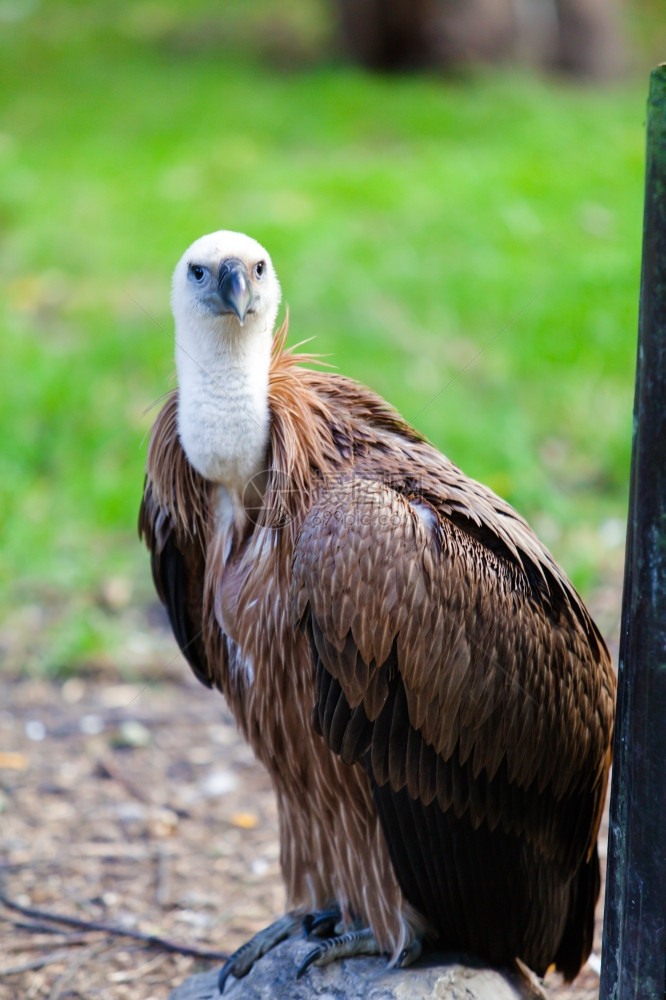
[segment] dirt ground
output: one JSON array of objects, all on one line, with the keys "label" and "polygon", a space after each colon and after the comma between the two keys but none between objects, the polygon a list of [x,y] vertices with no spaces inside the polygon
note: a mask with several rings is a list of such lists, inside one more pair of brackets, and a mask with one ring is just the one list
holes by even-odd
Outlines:
[{"label": "dirt ground", "polygon": [[[154,652],[141,680],[128,684],[112,671],[55,682],[0,673],[0,894],[22,907],[158,935],[204,951],[230,952],[283,911],[284,900],[279,871],[276,809],[269,782],[236,730],[222,699],[194,681],[161,625],[145,628]],[[127,938],[57,923],[42,916],[21,914],[0,901],[0,1000],[96,1000],[166,1000],[171,989],[190,974],[220,961],[187,956]],[[571,988],[562,988],[554,974],[546,979],[552,1000],[592,1000],[598,996],[598,977],[588,965]],[[620,599],[616,590],[598,595],[596,612],[606,633],[615,632]],[[599,953],[601,924],[600,904],[595,949]],[[605,822],[600,845],[605,868]]]}]

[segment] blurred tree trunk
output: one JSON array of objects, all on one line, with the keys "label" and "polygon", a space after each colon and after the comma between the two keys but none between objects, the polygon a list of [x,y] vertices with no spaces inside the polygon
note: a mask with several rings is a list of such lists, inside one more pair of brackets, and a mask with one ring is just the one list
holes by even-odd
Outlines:
[{"label": "blurred tree trunk", "polygon": [[344,44],[347,52],[358,62],[373,69],[390,70],[422,67],[432,62],[430,31],[435,5],[434,0],[336,0]]},{"label": "blurred tree trunk", "polygon": [[551,66],[573,75],[594,78],[608,77],[617,73],[622,65],[621,48],[616,0],[336,0],[344,49],[354,60],[372,69],[389,71],[435,67],[454,69],[465,65],[513,60],[543,66]]},{"label": "blurred tree trunk", "polygon": [[594,78],[607,78],[617,73],[623,63],[618,22],[618,10],[610,0],[556,0],[558,24],[558,41],[555,58],[555,67],[573,75]]}]

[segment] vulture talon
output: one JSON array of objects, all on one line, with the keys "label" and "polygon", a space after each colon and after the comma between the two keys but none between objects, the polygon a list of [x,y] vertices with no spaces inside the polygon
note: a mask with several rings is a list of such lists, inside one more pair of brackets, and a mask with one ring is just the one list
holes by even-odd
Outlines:
[{"label": "vulture talon", "polygon": [[405,968],[413,963],[419,958],[422,953],[423,947],[421,939],[415,937],[400,953],[395,963],[395,968]]},{"label": "vulture talon", "polygon": [[299,966],[296,975],[297,980],[301,978],[310,966],[319,958],[322,953],[321,946],[317,946],[308,953]]},{"label": "vulture talon", "polygon": [[339,908],[334,907],[326,910],[317,911],[307,914],[303,917],[302,924],[303,935],[307,940],[312,936],[323,936],[330,933],[335,934],[335,928],[341,920],[341,913]]},{"label": "vulture talon", "polygon": [[293,934],[300,924],[301,917],[288,913],[267,927],[260,931],[233,953],[223,966],[218,977],[218,991],[222,995],[226,982],[231,974],[237,979],[243,978],[251,969],[256,961],[278,944]]},{"label": "vulture talon", "polygon": [[359,930],[354,930],[344,933],[337,937],[325,939],[308,953],[299,966],[296,977],[299,980],[312,964],[323,966],[342,958],[346,958],[361,954],[368,955],[375,955],[380,954],[380,948],[370,927]]}]

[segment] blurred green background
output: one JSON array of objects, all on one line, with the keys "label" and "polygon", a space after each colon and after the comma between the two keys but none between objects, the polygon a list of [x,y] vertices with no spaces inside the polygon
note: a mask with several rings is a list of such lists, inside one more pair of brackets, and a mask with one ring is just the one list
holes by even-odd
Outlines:
[{"label": "blurred green background", "polygon": [[291,313],[291,343],[315,336],[312,347],[344,373],[373,386],[469,474],[488,483],[527,516],[585,593],[621,561],[628,478],[641,233],[645,102],[655,6],[637,6],[625,26],[632,34],[633,69],[612,83],[591,86],[510,68],[479,69],[456,75],[372,75],[336,57],[331,12],[323,0],[134,3],[1,1],[0,6],[0,353],[2,368],[0,468],[0,656],[23,670],[73,671],[112,660],[127,664],[125,611],[137,614],[153,600],[146,554],[135,537],[151,404],[171,387],[174,364],[169,289],[172,267],[191,240],[218,227],[244,230],[263,242],[273,257]]}]

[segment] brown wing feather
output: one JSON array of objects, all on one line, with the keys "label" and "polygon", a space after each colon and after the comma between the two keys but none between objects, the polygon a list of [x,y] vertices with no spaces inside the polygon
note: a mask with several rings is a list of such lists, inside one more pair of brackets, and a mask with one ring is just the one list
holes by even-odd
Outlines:
[{"label": "brown wing feather", "polygon": [[[293,552],[293,617],[313,630],[319,678],[328,675],[325,710],[319,714],[320,729],[336,753],[345,744],[346,727],[354,717],[355,745],[369,770],[392,859],[406,896],[425,913],[451,946],[472,948],[497,961],[519,956],[539,970],[555,959],[568,975],[574,975],[591,943],[590,928],[599,880],[589,875],[605,788],[613,714],[613,678],[607,654],[575,592],[531,534],[526,536],[545,571],[528,573],[519,559],[503,557],[448,519],[378,483],[355,480],[325,491],[304,521]],[[501,910],[507,871],[521,883],[511,919]],[[492,897],[502,919],[489,938],[487,904]],[[447,914],[460,898],[467,924],[466,934]],[[496,885],[482,891],[486,912],[477,904],[480,878]],[[541,901],[539,916],[525,886]],[[430,844],[424,876],[424,844]],[[449,867],[457,856],[455,880]],[[572,934],[570,918],[581,924]]]},{"label": "brown wing feather", "polygon": [[155,421],[150,440],[144,493],[139,516],[139,532],[150,551],[153,577],[158,596],[166,608],[171,626],[179,646],[199,680],[209,687],[213,685],[213,675],[206,656],[203,629],[203,593],[206,547],[206,485],[187,461],[178,440],[176,419],[177,397],[174,392]]}]

